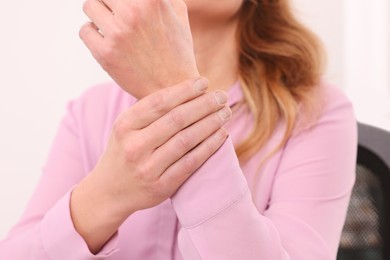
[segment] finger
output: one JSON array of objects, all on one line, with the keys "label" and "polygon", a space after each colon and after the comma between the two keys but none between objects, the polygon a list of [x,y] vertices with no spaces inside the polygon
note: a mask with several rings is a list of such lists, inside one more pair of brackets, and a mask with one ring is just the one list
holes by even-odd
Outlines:
[{"label": "finger", "polygon": [[174,108],[205,93],[208,86],[208,81],[204,78],[196,78],[185,81],[174,86],[162,89],[142,99],[131,108],[119,117],[124,117],[122,121],[127,123],[126,129],[140,129],[144,128],[163,116]]},{"label": "finger", "polygon": [[79,36],[95,58],[96,59],[98,58],[98,54],[100,49],[100,45],[101,47],[103,43],[103,38],[101,34],[99,33],[98,29],[93,23],[89,22],[86,22],[81,28],[79,32]]},{"label": "finger", "polygon": [[84,12],[88,17],[99,29],[102,33],[104,35],[108,33],[113,22],[113,18],[112,11],[107,8],[103,3],[98,0],[86,0],[83,6],[83,10]]},{"label": "finger", "polygon": [[225,106],[217,112],[210,115],[191,126],[180,132],[173,137],[167,142],[163,145],[154,151],[151,158],[159,168],[156,172],[163,172],[171,165],[178,160],[195,147],[201,143],[221,128],[225,124],[229,121],[232,113],[229,107]]},{"label": "finger", "polygon": [[222,108],[227,103],[227,93],[220,91],[207,93],[197,98],[183,104],[175,108],[159,119],[154,122],[143,130],[140,134],[145,134],[145,136],[151,136],[144,143],[145,146],[151,149],[155,149],[163,144],[176,134],[185,128],[195,123],[209,115],[214,113]]},{"label": "finger", "polygon": [[168,168],[160,177],[160,181],[163,187],[172,187],[172,193],[174,192],[205,162],[220,148],[225,141],[228,135],[227,131],[223,128],[222,128],[208,138],[194,149],[192,150]]}]

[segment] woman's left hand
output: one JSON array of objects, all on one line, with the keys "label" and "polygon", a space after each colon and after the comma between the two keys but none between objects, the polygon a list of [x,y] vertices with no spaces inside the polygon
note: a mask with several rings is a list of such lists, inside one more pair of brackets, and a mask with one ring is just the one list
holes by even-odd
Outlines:
[{"label": "woman's left hand", "polygon": [[85,24],[80,30],[80,36],[94,57],[106,72],[111,76],[114,81],[126,91],[136,97],[141,98],[164,87],[173,85],[184,80],[198,77],[199,73],[196,64],[186,5],[183,0],[86,0],[83,8],[85,13],[92,21]]}]

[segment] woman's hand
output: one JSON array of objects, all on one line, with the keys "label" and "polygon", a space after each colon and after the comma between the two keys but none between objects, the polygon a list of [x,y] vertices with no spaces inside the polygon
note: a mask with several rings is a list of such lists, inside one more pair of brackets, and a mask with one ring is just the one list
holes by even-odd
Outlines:
[{"label": "woman's hand", "polygon": [[231,109],[226,105],[227,95],[221,91],[204,93],[208,82],[202,79],[195,82],[190,80],[178,85],[158,91],[141,100],[117,118],[106,150],[94,170],[72,193],[71,206],[72,217],[76,228],[90,246],[92,252],[98,250],[112,235],[127,217],[136,211],[158,205],[173,195],[178,189],[225,141],[227,133],[223,126],[229,119],[231,115]]},{"label": "woman's hand", "polygon": [[85,0],[84,11],[92,22],[87,23],[80,29],[80,36],[95,58],[102,67],[123,89],[137,98],[141,98],[161,88],[174,85],[187,79],[195,78],[199,76],[194,55],[193,45],[186,5],[182,0]]},{"label": "woman's hand", "polygon": [[[111,185],[110,190],[115,197],[115,203],[128,214],[138,210],[153,207],[172,196],[182,183],[205,161],[213,154],[226,139],[227,133],[222,127],[230,117],[231,113],[230,108],[226,106],[227,96],[224,92],[210,92],[204,94],[195,87],[188,86],[188,82],[153,94],[140,101],[127,111],[119,116],[114,124],[112,136],[109,141],[107,149],[97,166],[94,174],[99,174],[105,181],[107,185]],[[201,87],[205,86],[205,82],[199,81]]]}]

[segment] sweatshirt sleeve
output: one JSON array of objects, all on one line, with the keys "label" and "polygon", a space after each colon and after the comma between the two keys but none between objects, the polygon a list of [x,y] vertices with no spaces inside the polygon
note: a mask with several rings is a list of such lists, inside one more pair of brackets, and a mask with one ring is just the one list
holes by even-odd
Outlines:
[{"label": "sweatshirt sleeve", "polygon": [[39,182],[20,220],[11,230],[6,238],[0,242],[0,259],[24,260],[33,259],[39,260],[52,259],[71,259],[73,260],[104,259],[116,252],[117,236],[114,236],[97,255],[92,255],[83,239],[77,232],[74,227],[70,215],[69,202],[72,188],[84,178],[86,174],[86,169],[82,152],[83,148],[81,144],[79,132],[79,127],[77,118],[79,111],[80,104],[73,102],[69,104],[67,114],[62,121],[55,138],[45,167]]},{"label": "sweatshirt sleeve", "polygon": [[344,96],[334,95],[330,105],[324,111],[314,127],[302,131],[291,137],[283,149],[276,172],[261,172],[261,174],[272,174],[274,177],[268,206],[265,211],[259,211],[255,204],[246,179],[240,167],[230,138],[179,190],[172,199],[174,207],[182,227],[179,234],[179,247],[185,260],[199,259],[209,260],[261,259],[284,260],[328,260],[335,259],[355,176],[357,141],[356,123],[351,105]]}]

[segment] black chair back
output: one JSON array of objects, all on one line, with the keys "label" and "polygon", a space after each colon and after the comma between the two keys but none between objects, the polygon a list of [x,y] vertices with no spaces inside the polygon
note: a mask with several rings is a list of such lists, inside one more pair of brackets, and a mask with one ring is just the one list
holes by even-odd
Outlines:
[{"label": "black chair back", "polygon": [[353,190],[345,224],[342,235],[337,258],[339,260],[386,260],[390,259],[390,133],[374,127],[359,123],[358,128],[359,132],[357,165],[356,170],[356,182]]}]

